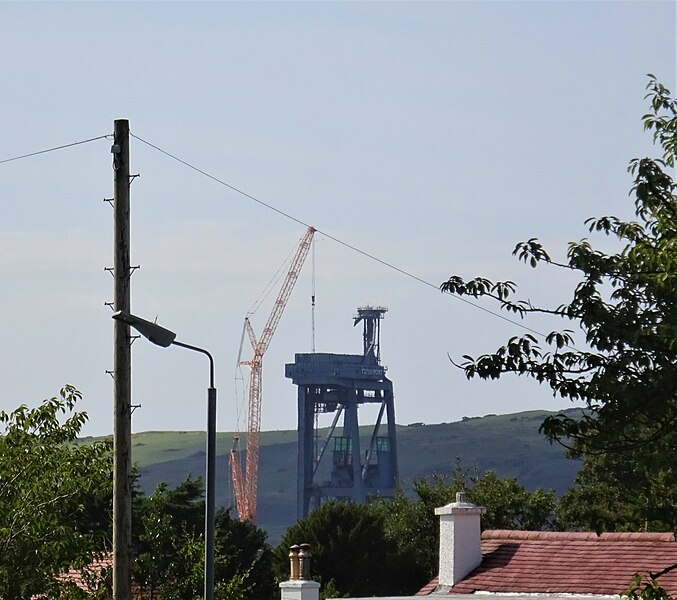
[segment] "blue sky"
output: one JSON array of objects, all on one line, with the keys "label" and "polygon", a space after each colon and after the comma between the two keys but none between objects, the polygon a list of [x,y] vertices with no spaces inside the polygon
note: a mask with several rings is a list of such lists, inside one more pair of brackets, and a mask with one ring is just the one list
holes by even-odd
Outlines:
[{"label": "blue sky", "polygon": [[[585,236],[584,219],[604,214],[631,215],[629,159],[654,152],[641,124],[646,73],[653,72],[671,88],[675,82],[675,4],[671,2],[543,2],[251,3],[0,3],[0,46],[4,87],[0,159],[109,133],[116,118],[129,118],[132,132],[291,215],[437,286],[452,274],[517,280],[526,297],[556,305],[570,297],[572,278],[519,265],[510,255],[515,242],[537,235],[557,257],[569,241]],[[112,432],[112,320],[104,302],[111,299],[112,211],[101,199],[112,196],[110,141],[100,141],[0,166],[0,409],[35,403],[69,382],[82,390],[91,420],[85,433],[96,435]],[[244,314],[305,231],[303,227],[207,179],[134,140],[131,169],[141,174],[132,187],[132,263],[141,265],[132,281],[132,309],[177,331],[181,340],[209,348],[216,356],[220,431],[236,428],[235,366]],[[373,262],[320,234],[316,235],[316,348],[328,352],[360,352],[361,336],[351,325],[356,306],[375,304],[389,307],[382,333],[382,358],[395,385],[397,422],[443,422],[468,416],[568,406],[538,384],[507,379],[496,383],[467,382],[446,357],[489,352],[521,330]],[[206,364],[178,349],[161,350],[141,340],[133,346],[134,430],[203,429]],[[264,362],[263,429],[295,428],[295,388],[284,377],[284,363],[310,348],[311,265],[308,261]],[[527,325],[547,332],[561,324],[534,317]],[[259,331],[269,306],[254,318]]]}]

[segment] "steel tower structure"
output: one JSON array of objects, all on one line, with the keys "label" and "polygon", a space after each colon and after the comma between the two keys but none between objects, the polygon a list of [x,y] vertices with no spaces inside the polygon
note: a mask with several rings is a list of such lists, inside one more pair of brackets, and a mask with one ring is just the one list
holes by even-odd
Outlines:
[{"label": "steel tower structure", "polygon": [[[386,368],[380,364],[380,325],[387,308],[366,306],[357,309],[353,325],[363,324],[363,355],[318,353],[295,354],[295,362],[286,365],[285,373],[298,387],[298,442],[297,517],[303,518],[326,499],[341,498],[361,504],[370,496],[393,497],[398,475],[398,468],[393,388],[392,382],[386,377]],[[377,420],[368,432],[366,427],[359,428],[358,409],[367,402],[379,405]],[[325,433],[318,430],[316,417],[322,413],[335,413],[332,424]],[[342,426],[337,429],[342,416]]]}]

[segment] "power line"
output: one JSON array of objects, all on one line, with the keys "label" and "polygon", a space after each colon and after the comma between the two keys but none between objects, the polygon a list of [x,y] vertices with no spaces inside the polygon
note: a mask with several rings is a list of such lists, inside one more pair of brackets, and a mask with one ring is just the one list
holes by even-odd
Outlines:
[{"label": "power line", "polygon": [[[130,132],[130,136],[136,139],[161,153],[202,175],[235,192],[284,217],[307,228],[311,225],[257,198],[188,162],[152,143]],[[439,291],[439,286],[421,278],[395,265],[377,257],[328,233],[316,228],[317,233],[359,254],[422,284]],[[545,334],[529,327],[520,322],[505,316],[495,311],[488,309],[460,296],[449,294],[452,298],[518,327],[541,337],[546,338]]]},{"label": "power line", "polygon": [[216,177],[201,169],[142,138],[130,132],[130,136],[135,138],[165,155],[195,171],[212,180],[238,193],[262,206],[279,214],[307,228],[311,226],[310,225],[275,207]]},{"label": "power line", "polygon": [[0,159],[0,164],[11,162],[39,155],[88,143],[102,139],[110,139],[112,135],[108,134],[75,142],[30,153],[1,160]]}]

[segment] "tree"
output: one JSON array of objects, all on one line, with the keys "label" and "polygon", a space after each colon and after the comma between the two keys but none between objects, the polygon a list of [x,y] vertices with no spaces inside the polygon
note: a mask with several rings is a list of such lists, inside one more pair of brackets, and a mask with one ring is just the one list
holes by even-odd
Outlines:
[{"label": "tree", "polygon": [[669,471],[649,471],[644,460],[637,458],[636,452],[593,454],[583,457],[583,464],[576,476],[573,486],[559,499],[556,510],[556,523],[558,528],[565,530],[620,531],[677,531],[677,487]]},{"label": "tree", "polygon": [[[412,585],[409,593],[418,589],[437,574],[438,564],[436,550],[439,546],[439,521],[433,510],[456,500],[456,492],[466,491],[468,501],[488,509],[481,519],[482,529],[515,529],[540,530],[549,526],[555,505],[555,492],[538,489],[533,492],[528,491],[513,478],[499,478],[492,470],[480,475],[472,475],[458,465],[450,477],[436,475],[429,479],[423,478],[413,483],[414,498],[410,499],[400,489],[392,501],[384,503],[386,514],[385,529],[386,537],[398,544],[400,554],[410,557],[409,576]],[[428,552],[421,552],[422,548],[433,549]]]},{"label": "tree", "polygon": [[[137,496],[135,504],[135,521],[138,534],[133,576],[148,598],[158,598],[162,600],[190,600],[201,597],[204,571],[204,486],[201,479],[189,478],[170,491],[165,483],[159,485],[151,497]],[[265,533],[250,522],[241,522],[230,517],[229,511],[222,509],[217,512],[215,519],[215,595],[217,599],[240,600],[268,600],[274,593],[271,565],[271,550],[265,540]]]},{"label": "tree", "polygon": [[322,584],[321,597],[331,591],[331,597],[362,597],[382,595],[399,595],[407,592],[404,574],[408,571],[407,559],[399,553],[396,543],[385,538],[384,528],[385,516],[379,503],[355,504],[339,501],[330,501],[317,508],[306,517],[290,527],[283,536],[280,544],[274,550],[275,569],[278,580],[287,580],[289,576],[289,548],[295,544],[307,543],[311,545],[313,576]]},{"label": "tree", "polygon": [[[55,578],[71,566],[84,566],[90,562],[94,553],[110,548],[109,523],[104,512],[110,509],[112,466],[111,448],[107,443],[77,444],[76,439],[87,418],[86,413],[74,410],[82,395],[70,385],[60,390],[60,395],[44,401],[39,407],[32,409],[22,405],[11,413],[0,411],[0,424],[5,428],[0,438],[0,596],[6,600],[25,599],[40,593],[58,598],[65,586]],[[99,507],[105,515],[93,511],[92,507]]]},{"label": "tree", "polygon": [[279,591],[275,584],[273,572],[273,552],[266,540],[266,533],[250,521],[241,521],[231,516],[230,510],[222,509],[216,513],[216,538],[217,552],[228,558],[232,574],[231,579],[244,572],[248,573],[247,582],[250,586],[250,592],[246,595],[247,600],[268,600],[277,596]]},{"label": "tree", "polygon": [[376,499],[360,505],[336,501],[328,502],[288,529],[274,553],[276,574],[280,581],[289,577],[288,551],[292,544],[311,543],[313,573],[322,584],[321,593],[329,598],[345,596],[358,597],[414,594],[438,573],[439,521],[433,510],[456,500],[456,492],[467,491],[469,500],[488,509],[482,520],[483,528],[516,528],[541,529],[548,524],[554,508],[555,492],[528,491],[511,478],[501,479],[491,471],[475,476],[458,466],[450,478],[439,476],[418,480],[412,485],[415,496],[412,500],[400,489],[392,500]]},{"label": "tree", "polygon": [[631,584],[628,588],[622,595],[629,600],[674,600],[659,583],[659,577],[677,568],[677,565],[673,565],[657,573],[636,573]]},{"label": "tree", "polygon": [[514,337],[496,351],[476,358],[465,356],[461,366],[468,378],[497,379],[507,373],[519,374],[548,385],[556,396],[583,401],[587,408],[578,419],[561,413],[547,418],[541,428],[551,441],[559,441],[581,453],[630,452],[652,473],[670,473],[673,480],[676,471],[674,448],[677,443],[677,235],[677,204],[675,185],[667,170],[674,167],[677,144],[677,105],[666,88],[651,75],[647,86],[652,111],[643,117],[645,129],[653,131],[654,142],[662,147],[662,158],[632,159],[628,171],[635,177],[632,187],[637,221],[626,221],[610,216],[586,220],[590,232],[602,234],[616,241],[617,251],[608,253],[594,248],[588,239],[570,243],[565,261],[554,260],[536,238],[517,244],[513,254],[533,267],[544,265],[574,272],[581,278],[570,300],[557,307],[540,307],[528,301],[512,299],[517,287],[510,281],[493,282],[481,277],[466,281],[454,275],[440,287],[443,291],[462,296],[489,297],[498,302],[502,308],[522,317],[532,313],[544,313],[564,319],[584,333],[586,349],[575,348],[575,331],[568,329],[553,331],[541,343],[532,334]]},{"label": "tree", "polygon": [[515,478],[500,479],[493,471],[487,471],[481,477],[469,478],[468,489],[468,497],[470,501],[487,509],[487,513],[482,517],[482,529],[491,529],[541,530],[549,528],[555,507],[555,493],[552,489],[547,491],[539,488],[531,492],[519,484]]},{"label": "tree", "polygon": [[[578,419],[561,413],[547,418],[540,428],[548,438],[568,446],[574,457],[584,457],[585,464],[577,482],[577,489],[564,498],[559,517],[565,521],[573,516],[594,529],[635,527],[643,512],[647,529],[650,512],[668,510],[673,525],[677,475],[677,345],[677,201],[674,182],[668,171],[674,169],[677,152],[677,103],[666,88],[651,74],[647,85],[650,110],[643,118],[645,130],[653,131],[653,140],[662,150],[662,157],[634,159],[630,162],[636,221],[625,221],[612,215],[585,221],[590,232],[605,235],[617,244],[616,251],[607,252],[594,248],[588,239],[570,243],[565,260],[555,261],[536,238],[517,244],[513,254],[533,268],[543,265],[575,272],[580,278],[571,299],[557,307],[543,307],[513,297],[517,287],[510,281],[493,282],[480,276],[467,282],[455,275],[440,286],[443,291],[459,295],[493,298],[504,309],[522,317],[532,313],[550,314],[566,320],[584,334],[586,349],[576,349],[573,329],[554,330],[545,337],[545,345],[530,334],[512,338],[495,352],[477,357],[465,356],[460,366],[468,378],[497,379],[508,373],[529,377],[549,386],[555,395],[584,402],[586,408]],[[629,591],[627,597],[651,599],[665,597],[659,585],[638,586]],[[625,484],[635,495],[634,502],[611,496],[602,488],[610,482],[619,491]]]}]

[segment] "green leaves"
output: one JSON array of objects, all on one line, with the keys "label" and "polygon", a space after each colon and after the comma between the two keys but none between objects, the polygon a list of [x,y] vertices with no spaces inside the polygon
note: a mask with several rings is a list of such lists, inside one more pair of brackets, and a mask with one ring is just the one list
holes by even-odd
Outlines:
[{"label": "green leaves", "polygon": [[529,264],[533,269],[537,266],[539,262],[551,262],[550,257],[536,238],[532,238],[525,242],[518,243],[513,251],[513,256],[517,256],[519,260]]},{"label": "green leaves", "polygon": [[[571,327],[549,333],[543,340],[528,336],[514,337],[494,352],[475,357],[464,356],[460,365],[468,378],[497,379],[510,372],[547,384],[556,396],[583,401],[587,407],[586,417],[576,420],[554,417],[544,422],[543,431],[553,441],[561,441],[589,453],[616,451],[646,445],[646,453],[673,454],[667,442],[669,432],[677,427],[677,199],[671,173],[677,150],[677,104],[666,87],[651,76],[647,85],[650,112],[643,117],[646,129],[653,132],[654,142],[662,148],[661,157],[632,159],[630,166],[636,220],[626,221],[611,215],[586,220],[588,232],[612,238],[615,250],[601,250],[587,237],[568,245],[564,262],[554,261],[536,237],[517,244],[512,254],[532,268],[542,263],[579,274],[571,296],[555,308],[513,298],[517,287],[512,282],[494,283],[480,276],[467,282],[455,275],[440,286],[443,291],[459,295],[492,298],[504,309],[524,317],[535,312],[569,320]],[[574,332],[580,332],[588,348],[576,349]]]},{"label": "green leaves", "polygon": [[274,551],[277,576],[279,580],[287,580],[289,576],[289,547],[294,544],[307,543],[311,544],[313,574],[322,584],[321,594],[324,598],[328,589],[340,596],[353,597],[412,594],[422,585],[419,578],[411,577],[413,557],[403,555],[398,549],[397,543],[385,534],[385,524],[389,506],[380,502],[359,505],[336,501],[330,501],[313,511],[309,516],[295,524],[286,531],[279,546]]},{"label": "green leaves", "polygon": [[466,282],[459,276],[451,276],[449,280],[440,286],[441,291],[461,295],[467,295],[475,297],[488,296],[493,296],[500,300],[504,300],[515,291],[515,284],[510,281],[500,282],[494,283],[485,278],[479,277]]},{"label": "green leaves", "polygon": [[630,600],[673,600],[672,598],[660,584],[656,578],[650,572],[643,575],[638,573],[633,578],[633,582],[622,595]]},{"label": "green leaves", "polygon": [[79,445],[76,441],[87,414],[74,410],[82,395],[71,386],[66,386],[60,391],[60,395],[46,400],[36,408],[21,406],[10,413],[0,413],[3,434],[0,438],[0,597],[10,600],[48,593],[54,598],[62,585],[55,578],[70,566],[88,564],[93,555],[110,547],[109,524],[106,514],[110,514],[112,460],[110,445],[103,443]]},{"label": "green leaves", "polygon": [[520,303],[509,302],[508,297],[514,293],[516,288],[515,284],[511,281],[493,282],[485,278],[479,277],[466,282],[460,276],[452,276],[440,286],[441,291],[455,294],[461,296],[465,295],[477,298],[484,296],[492,298],[499,301],[504,309],[522,315],[526,310],[524,306]]},{"label": "green leaves", "polygon": [[645,98],[650,98],[652,112],[643,116],[645,130],[653,130],[654,142],[659,144],[664,150],[663,159],[668,166],[674,167],[674,161],[677,148],[677,125],[675,117],[677,116],[677,103],[671,96],[671,91],[658,81],[654,75],[649,74],[650,79],[646,87],[648,92]]},{"label": "green leaves", "polygon": [[[204,569],[204,488],[202,480],[189,477],[172,490],[164,483],[159,485],[152,496],[137,495],[133,519],[138,536],[134,550],[133,581],[141,587],[145,593],[161,600],[193,600],[202,597]],[[228,511],[222,509],[217,512],[215,520],[215,599],[220,600],[267,600],[275,594],[271,570],[271,549],[265,541],[265,534],[253,524],[232,519]]]},{"label": "green leaves", "polygon": [[529,492],[513,478],[502,479],[489,470],[483,474],[472,474],[458,466],[449,477],[439,475],[414,481],[412,498],[399,489],[392,500],[381,499],[360,505],[331,501],[321,506],[304,519],[288,529],[275,552],[276,566],[279,579],[287,579],[289,571],[288,551],[292,544],[306,542],[312,545],[314,573],[322,583],[321,597],[357,597],[403,595],[414,594],[438,573],[439,521],[433,510],[454,501],[456,492],[467,490],[469,500],[488,509],[482,520],[482,528],[542,529],[551,522],[555,500],[555,492],[540,490]]},{"label": "green leaves", "polygon": [[[493,352],[475,357],[465,355],[460,366],[468,378],[497,379],[511,372],[547,385],[556,396],[585,403],[585,409],[576,419],[566,414],[549,415],[539,430],[552,442],[560,442],[584,462],[573,488],[562,497],[557,509],[557,527],[600,531],[675,530],[677,498],[677,377],[677,199],[672,173],[677,152],[677,103],[652,74],[647,86],[650,111],[642,120],[663,152],[658,158],[634,158],[627,169],[632,177],[630,193],[634,200],[635,220],[623,220],[613,215],[588,219],[585,223],[589,234],[605,236],[603,251],[592,237],[569,243],[564,262],[554,262],[535,237],[516,245],[513,255],[533,268],[542,262],[551,267],[566,269],[579,274],[571,295],[554,309],[522,300],[509,300],[483,278],[472,280],[483,284],[472,286],[453,275],[441,289],[458,295],[489,296],[505,310],[518,310],[521,316],[538,313],[568,320],[571,328],[552,331],[542,340],[531,336],[513,337]],[[627,594],[633,600],[664,600],[665,594],[650,579]],[[577,350],[575,336],[582,336],[587,347]]]},{"label": "green leaves", "polygon": [[[599,532],[610,531],[674,531],[677,527],[677,514],[674,509],[677,502],[677,491],[674,485],[674,459],[647,452],[644,447],[636,448],[629,447],[624,452],[614,453],[586,454],[583,458],[583,464],[576,476],[575,485],[562,496],[557,506],[557,519],[560,527],[567,530],[580,528]],[[581,422],[591,429],[596,426],[594,420]],[[677,441],[672,433],[672,443]]]},{"label": "green leaves", "polygon": [[561,332],[557,331],[552,332],[546,336],[546,342],[550,345],[554,345],[558,350],[563,348],[566,346],[573,346],[574,342],[573,337],[573,332],[570,330],[565,330]]}]

